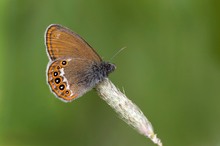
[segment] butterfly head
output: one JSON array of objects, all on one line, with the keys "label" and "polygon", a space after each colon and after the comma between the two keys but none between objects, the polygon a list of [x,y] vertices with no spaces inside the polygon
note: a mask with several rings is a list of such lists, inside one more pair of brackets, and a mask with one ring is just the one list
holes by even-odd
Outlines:
[{"label": "butterfly head", "polygon": [[116,68],[117,67],[113,64],[108,62],[104,62],[102,63],[103,69],[106,73],[106,74],[108,77],[109,73],[113,72]]}]

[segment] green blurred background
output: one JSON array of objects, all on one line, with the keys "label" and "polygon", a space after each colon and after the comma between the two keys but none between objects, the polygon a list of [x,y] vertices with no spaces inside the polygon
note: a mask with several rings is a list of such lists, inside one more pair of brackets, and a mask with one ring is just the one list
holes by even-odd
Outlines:
[{"label": "green blurred background", "polygon": [[117,70],[109,76],[118,88],[125,90],[127,96],[139,106],[154,126],[155,131],[162,140],[165,146],[220,146],[220,140],[220,40],[220,5],[218,0],[170,0],[166,1],[160,0],[138,0],[134,1],[120,0],[105,1],[99,0],[88,1],[84,0],[64,0],[60,1],[44,0],[33,1],[27,0],[0,0],[0,7],[0,117],[0,146],[7,146],[126,146],[155,146],[152,142],[139,134],[122,121],[106,103],[98,97],[95,91],[91,91],[79,99],[71,103],[64,103],[54,97],[46,83],[45,71],[48,61],[44,44],[44,32],[48,25],[52,23],[62,24],[78,33],[90,43],[105,60],[109,60],[119,49],[126,46],[127,48],[111,61],[117,65]]}]

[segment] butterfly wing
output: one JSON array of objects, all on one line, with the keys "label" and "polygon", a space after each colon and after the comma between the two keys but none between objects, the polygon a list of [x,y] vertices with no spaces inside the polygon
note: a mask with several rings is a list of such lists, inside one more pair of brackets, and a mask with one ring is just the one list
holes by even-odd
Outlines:
[{"label": "butterfly wing", "polygon": [[[70,58],[66,58],[64,59],[59,59],[48,64],[47,75],[47,80],[51,90],[58,98],[66,102],[69,102],[79,97],[89,90],[93,88],[93,87],[87,84],[85,84],[84,80],[85,74],[89,69],[91,66],[92,62],[89,60],[78,59]],[[83,68],[80,66],[84,66]]]},{"label": "butterfly wing", "polygon": [[51,60],[54,60],[67,57],[72,58],[82,58],[95,61],[101,61],[101,59],[100,57],[90,45],[82,38],[77,34],[66,28],[60,25],[55,24],[51,24],[47,29],[45,33],[45,42],[47,50],[48,55]]}]

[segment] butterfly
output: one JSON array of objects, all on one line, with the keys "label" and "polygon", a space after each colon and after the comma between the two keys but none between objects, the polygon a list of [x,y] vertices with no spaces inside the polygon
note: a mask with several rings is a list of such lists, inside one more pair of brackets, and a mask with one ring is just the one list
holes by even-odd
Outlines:
[{"label": "butterfly", "polygon": [[113,72],[117,68],[114,64],[107,62],[103,61],[93,48],[81,37],[67,28],[57,24],[51,24],[46,30],[45,35],[45,39],[46,51],[48,55],[49,61],[46,72],[47,82],[50,88],[52,93],[53,93],[60,99],[65,102],[70,102],[78,98],[90,90],[94,88],[97,84],[101,82],[108,77],[109,73]]}]

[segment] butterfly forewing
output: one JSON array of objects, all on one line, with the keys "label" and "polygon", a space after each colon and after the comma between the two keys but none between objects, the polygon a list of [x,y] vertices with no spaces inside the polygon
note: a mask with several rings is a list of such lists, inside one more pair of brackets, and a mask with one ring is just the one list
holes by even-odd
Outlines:
[{"label": "butterfly forewing", "polygon": [[64,27],[60,25],[54,24],[52,25],[51,25],[47,28],[45,36],[45,42],[47,47],[47,51],[51,60],[55,60],[59,58],[67,57],[76,58],[82,58],[91,60],[96,61],[101,61],[101,59],[100,57],[87,42],[78,35],[67,28]]}]

